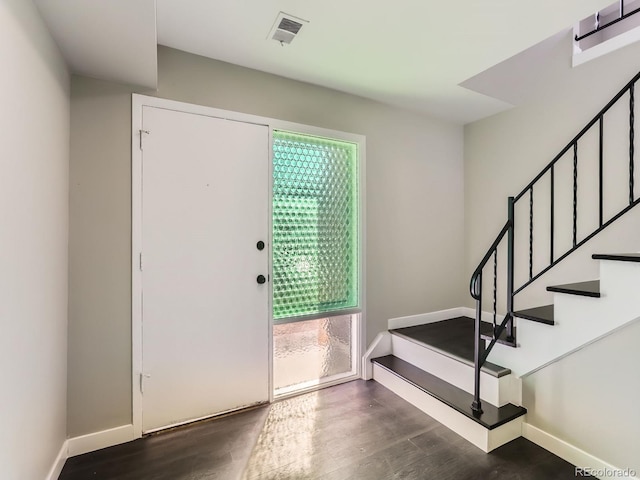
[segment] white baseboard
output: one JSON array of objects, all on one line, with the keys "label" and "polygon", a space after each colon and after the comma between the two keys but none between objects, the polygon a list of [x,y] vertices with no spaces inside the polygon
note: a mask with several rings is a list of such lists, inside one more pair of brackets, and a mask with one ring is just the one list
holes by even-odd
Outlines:
[{"label": "white baseboard", "polygon": [[388,355],[392,353],[391,334],[387,331],[378,334],[372,342],[367,351],[362,358],[362,378],[365,380],[369,380],[373,378],[373,367],[371,361],[372,358]]},{"label": "white baseboard", "polygon": [[68,457],[68,440],[65,440],[62,445],[60,450],[50,470],[45,479],[46,480],[57,480],[63,468]]},{"label": "white baseboard", "polygon": [[135,439],[133,425],[122,426],[68,439],[68,456],[71,457],[127,442]]},{"label": "white baseboard", "polygon": [[465,310],[461,307],[458,307],[449,309],[420,314],[410,316],[393,318],[388,320],[388,329],[395,329],[425,324],[449,319],[464,315]]},{"label": "white baseboard", "polygon": [[[471,317],[469,318],[475,319],[476,312],[475,308],[465,307],[461,307],[461,316]],[[486,311],[482,311],[481,320],[488,323],[493,323],[493,313]],[[496,321],[499,325],[504,319],[504,315],[500,314],[496,314]]]},{"label": "white baseboard", "polygon": [[638,476],[639,472],[635,472],[630,469],[623,469],[612,465],[534,426],[530,424],[523,424],[522,433],[523,437],[538,445],[595,477],[601,479],[613,479],[626,478],[632,480],[640,480]]},{"label": "white baseboard", "polygon": [[[475,318],[475,309],[467,307],[456,307],[454,308],[415,315],[410,316],[393,318],[388,320],[388,329],[396,329],[436,322],[462,316]],[[493,323],[493,312],[482,311],[482,321]],[[504,319],[504,315],[497,314],[496,320],[499,324]]]}]

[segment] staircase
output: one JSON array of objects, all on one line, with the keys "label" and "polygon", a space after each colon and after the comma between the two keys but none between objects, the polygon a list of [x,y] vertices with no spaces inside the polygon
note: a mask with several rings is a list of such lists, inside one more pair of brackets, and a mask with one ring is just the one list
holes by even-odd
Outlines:
[{"label": "staircase", "polygon": [[[489,362],[484,364],[480,372],[482,387],[483,415],[476,415],[472,409],[474,382],[473,342],[474,320],[466,316],[456,316],[449,319],[389,330],[378,337],[388,337],[387,351],[378,351],[372,361],[371,377],[487,452],[520,436],[522,417],[527,411],[520,405],[520,383],[510,370]],[[484,328],[491,329],[491,325],[487,323]]]},{"label": "staircase", "polygon": [[492,361],[509,365],[514,374],[520,377],[530,374],[556,360],[622,327],[640,316],[640,296],[637,289],[640,284],[640,254],[595,254],[591,257],[600,263],[600,279],[547,287],[547,291],[554,292],[554,304],[514,312],[517,319],[518,348],[513,348],[498,344],[494,348],[490,357]]},{"label": "staircase", "polygon": [[[475,309],[461,307],[444,311],[389,320],[389,330],[378,335],[365,355],[363,365],[366,379],[374,379],[450,428],[486,452],[490,451],[520,436],[526,412],[522,405],[521,378],[607,335],[640,317],[640,254],[592,254],[592,260],[599,262],[600,278],[556,285],[546,285],[546,290],[553,293],[553,303],[515,310],[514,305],[516,296],[587,242],[640,203],[634,192],[634,91],[639,72],[517,196],[508,198],[508,220],[470,278],[470,293],[476,304]],[[628,176],[620,182],[628,192],[628,202],[611,215],[603,190],[605,163],[603,148],[605,127],[611,107],[628,99]],[[599,134],[598,169],[599,189],[594,190],[596,211],[581,210],[581,216],[594,215],[595,228],[586,234],[578,229],[578,148],[586,134],[595,132]],[[560,184],[554,179],[557,164],[568,159],[573,165],[573,217],[567,226],[557,222],[555,201]],[[514,234],[516,203],[523,199],[528,200],[528,217],[517,221],[528,224],[528,237],[516,245]],[[534,232],[534,189],[538,199],[542,195],[550,212],[542,234]],[[528,257],[528,269],[518,266],[528,274],[516,289],[515,282],[516,261]],[[569,248],[561,249],[558,231],[567,228],[571,239]],[[541,249],[548,258],[548,265],[535,268],[533,259]],[[493,291],[483,288],[483,275],[492,275]],[[503,302],[498,302],[498,277],[505,289]],[[492,304],[492,311],[483,311],[483,302]],[[499,269],[498,252],[504,259]]]}]

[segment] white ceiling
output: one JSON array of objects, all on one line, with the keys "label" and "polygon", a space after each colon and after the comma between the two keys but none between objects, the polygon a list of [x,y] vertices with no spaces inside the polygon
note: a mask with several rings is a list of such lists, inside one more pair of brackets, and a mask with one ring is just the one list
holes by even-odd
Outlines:
[{"label": "white ceiling", "polygon": [[[511,104],[459,86],[464,81],[571,26],[579,20],[610,4],[612,0],[501,0],[433,2],[426,0],[397,0],[393,2],[378,0],[157,0],[157,42],[163,45],[239,65],[327,87],[461,123],[467,123],[508,108]],[[35,0],[73,70],[94,77],[148,86],[150,70],[155,70],[155,53],[149,53],[149,43],[155,44],[155,25],[150,19],[149,6],[154,0]],[[280,10],[309,21],[290,45],[283,46],[267,37]],[[145,72],[134,79],[130,73],[143,66]]]},{"label": "white ceiling", "polygon": [[115,82],[153,88],[157,88],[157,59],[156,14],[155,0],[34,0],[47,25],[64,56],[72,72],[87,76]]}]

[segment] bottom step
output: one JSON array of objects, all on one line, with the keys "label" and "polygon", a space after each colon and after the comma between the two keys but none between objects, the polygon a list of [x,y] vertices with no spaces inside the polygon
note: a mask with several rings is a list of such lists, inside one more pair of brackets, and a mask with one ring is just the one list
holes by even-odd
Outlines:
[{"label": "bottom step", "polygon": [[486,452],[490,451],[512,440],[521,436],[521,424],[527,409],[510,404],[498,408],[484,401],[482,406],[483,414],[476,418],[471,409],[472,395],[392,355],[371,359],[374,365],[373,372],[374,379]]}]

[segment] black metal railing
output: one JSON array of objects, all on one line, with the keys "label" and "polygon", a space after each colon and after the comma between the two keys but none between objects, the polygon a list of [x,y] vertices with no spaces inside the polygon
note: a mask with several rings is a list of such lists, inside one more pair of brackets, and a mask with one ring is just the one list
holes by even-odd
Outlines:
[{"label": "black metal railing", "polygon": [[[640,72],[616,94],[616,95],[560,152],[519,194],[508,199],[508,219],[498,235],[471,276],[470,285],[470,293],[476,304],[475,327],[475,349],[474,353],[475,373],[474,398],[472,406],[474,413],[482,414],[480,395],[480,371],[495,343],[499,341],[516,346],[514,322],[514,296],[520,292],[639,203],[634,194],[635,114],[635,85],[640,79]],[[606,221],[604,217],[603,177],[604,167],[604,133],[605,115],[627,92],[629,96],[628,137],[629,142],[628,161],[628,185],[629,191],[628,204]],[[580,239],[578,230],[579,184],[579,153],[578,144],[593,127],[598,129],[598,227]],[[568,154],[572,161],[572,216],[571,247],[559,255],[555,239],[556,227],[555,222],[556,164]],[[549,236],[549,263],[538,271],[534,271],[535,246],[534,241],[534,192],[540,181],[549,174],[550,187]],[[515,288],[514,279],[514,250],[515,204],[528,194],[528,277],[519,287]],[[482,285],[483,271],[492,256],[494,260],[493,269],[493,328],[490,343],[482,349]],[[501,323],[497,326],[497,305],[498,250],[506,235],[507,239],[506,290],[505,316]]]},{"label": "black metal railing", "polygon": [[[507,251],[508,265],[512,267],[514,230],[513,217],[513,198],[509,197],[508,219],[504,226],[472,275],[470,283],[470,292],[476,303],[474,350],[474,399],[472,405],[473,413],[479,416],[482,412],[480,394],[480,376],[481,368],[496,342],[507,329],[507,341],[515,343],[512,316],[509,310],[500,325],[497,325],[497,277],[498,249],[503,239],[507,234]],[[483,269],[493,256],[493,317],[492,339],[489,345],[483,348],[481,335],[482,309],[482,281]],[[513,268],[508,268],[507,289],[507,297],[508,309],[513,306]]]},{"label": "black metal railing", "polygon": [[605,24],[601,24],[600,19],[600,12],[596,12],[594,15],[594,29],[582,35],[575,35],[575,41],[579,41],[605,29],[616,24],[625,19],[639,12],[640,12],[640,8],[638,8],[628,12],[625,12],[624,4],[624,0],[619,0],[618,17],[611,21]]}]

